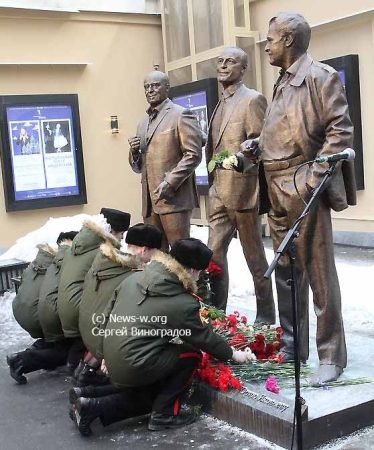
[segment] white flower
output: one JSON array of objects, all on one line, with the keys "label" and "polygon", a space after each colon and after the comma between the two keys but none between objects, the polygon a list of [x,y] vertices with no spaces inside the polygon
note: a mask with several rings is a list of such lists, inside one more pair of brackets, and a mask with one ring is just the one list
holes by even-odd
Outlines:
[{"label": "white flower", "polygon": [[231,169],[231,163],[229,162],[229,158],[225,158],[222,162],[222,167],[225,169],[229,169],[227,170]]},{"label": "white flower", "polygon": [[238,161],[236,156],[235,155],[231,155],[228,159],[228,160],[232,166],[236,166],[238,165]]},{"label": "white flower", "polygon": [[228,157],[224,159],[223,159],[222,163],[222,167],[229,170],[233,168],[233,166],[237,166],[238,162],[238,161],[235,155],[232,155]]}]

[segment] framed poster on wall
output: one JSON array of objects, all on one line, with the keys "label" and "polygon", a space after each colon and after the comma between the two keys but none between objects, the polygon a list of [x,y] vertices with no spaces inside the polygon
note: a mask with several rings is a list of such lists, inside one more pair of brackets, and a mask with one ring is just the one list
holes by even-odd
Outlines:
[{"label": "framed poster on wall", "polygon": [[83,204],[87,203],[79,113],[78,96],[74,94],[58,94],[54,95],[28,95],[0,96],[0,105],[1,159],[6,208],[6,212]]}]

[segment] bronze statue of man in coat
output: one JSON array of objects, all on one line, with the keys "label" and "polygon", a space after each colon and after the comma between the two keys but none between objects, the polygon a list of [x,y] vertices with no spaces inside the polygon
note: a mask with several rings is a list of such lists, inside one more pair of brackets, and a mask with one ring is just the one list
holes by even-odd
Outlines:
[{"label": "bronze statue of man in coat", "polygon": [[146,115],[139,123],[136,135],[128,139],[130,146],[129,161],[134,172],[141,173],[142,191],[142,213],[144,222],[156,226],[164,233],[163,250],[167,250],[169,246],[177,239],[188,238],[190,234],[190,221],[192,209],[198,206],[198,198],[194,171],[201,161],[202,143],[202,136],[195,116],[191,111],[173,103],[168,97],[169,87],[169,80],[167,75],[160,71],[153,71],[144,78],[144,87],[146,98],[149,104]]},{"label": "bronze statue of man in coat", "polygon": [[[260,226],[258,165],[254,164],[252,169],[248,173],[242,174],[218,168],[209,175],[209,236],[208,247],[213,250],[212,260],[223,268],[221,275],[213,278],[212,282],[213,302],[216,307],[226,310],[229,282],[227,255],[228,247],[237,229],[248,267],[253,277],[257,306],[256,322],[270,324],[275,322],[275,310],[271,282],[262,277],[268,267],[263,246]],[[248,64],[247,54],[239,47],[226,47],[218,57],[217,70],[217,79],[222,84],[223,90],[220,100],[212,115],[209,127],[206,148],[207,165],[214,155],[227,151],[234,154],[240,150],[240,145],[248,139],[257,138],[261,132],[267,103],[265,97],[258,92],[245,86],[242,80]]]},{"label": "bronze statue of man in coat", "polygon": [[[281,12],[270,20],[265,50],[269,57],[270,64],[281,68],[279,77],[274,87],[272,102],[267,111],[264,125],[259,142],[271,207],[268,218],[274,249],[277,249],[288,231],[302,212],[313,191],[318,187],[328,167],[328,163],[306,165],[297,173],[296,182],[303,201],[295,191],[293,179],[296,168],[302,163],[343,151],[353,143],[353,127],[349,116],[346,96],[338,73],[331,67],[314,61],[307,53],[311,34],[310,26],[302,15],[291,12]],[[317,318],[316,342],[320,365],[311,380],[313,385],[338,379],[346,366],[347,355],[341,308],[341,294],[335,265],[331,217],[331,210],[340,211],[357,202],[353,162],[345,161],[337,164],[334,175],[325,190],[302,223],[296,241],[296,270],[301,320],[300,335],[300,359],[306,361],[309,355],[309,285],[312,289],[314,308]],[[281,340],[283,361],[292,361],[294,352],[291,292],[287,281],[290,277],[289,257],[281,257],[275,272],[280,322],[283,331]]]}]

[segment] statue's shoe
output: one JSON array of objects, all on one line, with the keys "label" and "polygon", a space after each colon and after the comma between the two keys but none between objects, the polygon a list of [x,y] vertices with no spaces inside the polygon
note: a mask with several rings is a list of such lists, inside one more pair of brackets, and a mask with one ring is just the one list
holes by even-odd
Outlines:
[{"label": "statue's shoe", "polygon": [[311,386],[319,387],[325,383],[337,380],[343,372],[343,368],[337,365],[331,364],[320,364],[318,368],[315,373],[311,376],[310,381]]}]

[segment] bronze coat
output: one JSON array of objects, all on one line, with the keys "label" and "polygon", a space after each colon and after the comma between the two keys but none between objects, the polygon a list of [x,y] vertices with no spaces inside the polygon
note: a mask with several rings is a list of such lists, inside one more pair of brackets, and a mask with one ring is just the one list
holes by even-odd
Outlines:
[{"label": "bronze coat", "polygon": [[[232,98],[225,107],[225,112],[217,142],[216,147],[212,149],[212,127],[210,126],[208,132],[208,139],[205,148],[207,165],[214,155],[228,150],[231,153],[236,153],[240,151],[240,144],[246,140],[257,138],[260,134],[263,126],[264,116],[267,104],[265,97],[257,91],[247,88],[244,84],[237,89]],[[209,177],[210,186],[214,183],[218,195],[226,208],[232,210],[244,210],[256,208],[258,204],[259,191],[258,174],[258,166],[257,164],[244,174],[228,170],[216,169]],[[212,114],[211,123],[213,121],[218,105]]]},{"label": "bronze coat", "polygon": [[[140,149],[141,153],[138,161],[134,160],[130,150],[129,161],[132,168],[136,173],[141,173],[142,191],[142,217],[148,217],[152,209],[156,214],[166,214],[190,210],[198,206],[198,199],[194,171],[201,161],[202,137],[196,118],[192,112],[174,104],[171,100],[167,100],[155,118],[155,125],[151,134],[147,137],[147,131],[149,116],[145,116],[138,125],[137,134],[141,140]],[[176,192],[171,201],[161,200],[156,204],[153,192],[162,181],[167,181]]]},{"label": "bronze coat", "polygon": [[[338,73],[328,65],[313,61],[310,55],[306,54],[301,57],[301,63],[294,77],[283,90],[283,98],[293,139],[305,161],[313,160],[318,157],[338,153],[353,145],[353,126],[350,120],[346,98]],[[323,195],[328,205],[337,212],[356,204],[356,186],[353,162],[344,161],[342,164],[338,164],[331,182]],[[311,187],[317,188],[329,164],[323,164],[313,164],[306,180]],[[261,148],[261,137],[259,146],[266,156],[266,149]],[[266,123],[263,131],[266,132]]]}]

